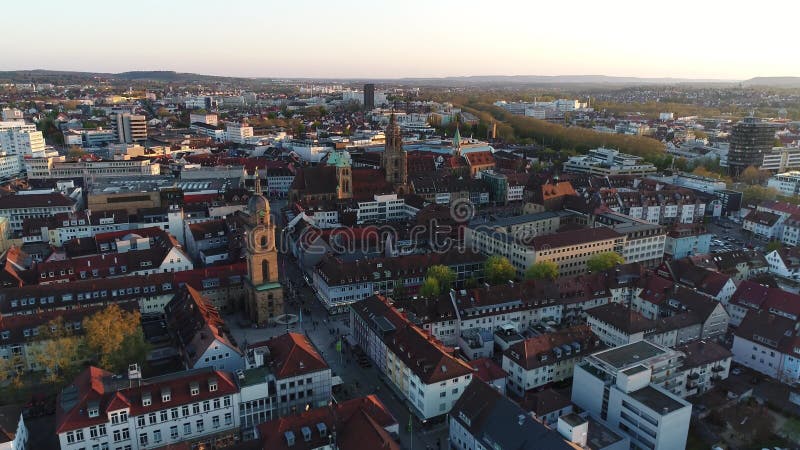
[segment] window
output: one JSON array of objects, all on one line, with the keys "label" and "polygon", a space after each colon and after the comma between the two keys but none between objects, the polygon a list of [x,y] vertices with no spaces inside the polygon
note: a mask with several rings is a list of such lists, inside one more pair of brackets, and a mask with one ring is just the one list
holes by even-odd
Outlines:
[{"label": "window", "polygon": [[183,407],[182,405],[182,416],[184,416],[184,417],[189,415],[189,407],[188,405],[184,405]]},{"label": "window", "polygon": [[178,408],[172,408],[170,411],[171,419],[177,419],[179,415]]},{"label": "window", "polygon": [[208,401],[204,401],[203,404],[203,411],[206,412],[210,411],[210,402]]},{"label": "window", "polygon": [[139,436],[140,445],[143,446],[147,446],[148,444],[148,437],[147,433],[141,433]]},{"label": "window", "polygon": [[75,442],[75,437],[73,432],[68,432],[66,435],[66,439],[68,444],[71,444]]},{"label": "window", "polygon": [[164,410],[160,411],[160,421],[162,421],[163,422],[168,420],[168,411]]},{"label": "window", "polygon": [[142,415],[137,417],[137,426],[139,427],[143,427],[146,425],[145,416]]},{"label": "window", "polygon": [[223,398],[223,404],[226,408],[227,407],[231,406],[231,400],[230,396],[227,396]]},{"label": "window", "polygon": [[219,398],[215,398],[213,401],[213,408],[215,409],[219,409],[220,407],[220,400]]},{"label": "window", "polygon": [[232,423],[232,413],[226,413],[224,417],[225,423],[225,425],[231,425]]},{"label": "window", "polygon": [[157,417],[155,412],[151,413],[150,412],[148,416],[149,424],[152,424],[150,425],[157,423]]},{"label": "window", "polygon": [[212,427],[215,428],[219,428],[220,424],[220,421],[219,416],[213,416],[212,419]]},{"label": "window", "polygon": [[162,438],[161,431],[159,430],[155,430],[153,433],[153,439],[154,443],[157,443],[161,442]]},{"label": "window", "polygon": [[202,419],[200,419],[196,421],[196,428],[198,432],[200,432],[204,431],[204,423]]},{"label": "window", "polygon": [[176,426],[171,426],[170,429],[170,438],[173,439],[173,440],[178,438],[178,427]]},{"label": "window", "polygon": [[191,434],[191,424],[189,423],[185,423],[183,427],[184,429],[183,431],[185,436],[186,435]]},{"label": "window", "polygon": [[195,396],[199,394],[199,385],[196,383],[190,387],[190,395]]},{"label": "window", "polygon": [[195,414],[199,414],[200,412],[200,404],[198,403],[194,403],[192,406],[192,413]]}]

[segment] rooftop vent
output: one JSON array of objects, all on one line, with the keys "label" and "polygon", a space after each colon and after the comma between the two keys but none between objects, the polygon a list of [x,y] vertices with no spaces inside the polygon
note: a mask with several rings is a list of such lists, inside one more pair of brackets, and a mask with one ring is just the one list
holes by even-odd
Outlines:
[{"label": "rooftop vent", "polygon": [[301,430],[305,442],[309,442],[311,439],[311,434],[312,436],[311,430],[309,427],[305,426],[301,428]]},{"label": "rooftop vent", "polygon": [[316,427],[319,433],[320,437],[325,437],[327,434],[327,428],[325,423],[321,422],[316,424]]}]

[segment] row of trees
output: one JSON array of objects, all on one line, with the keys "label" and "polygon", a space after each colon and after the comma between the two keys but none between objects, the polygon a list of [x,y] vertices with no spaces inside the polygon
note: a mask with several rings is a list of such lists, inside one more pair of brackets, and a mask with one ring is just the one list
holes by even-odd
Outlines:
[{"label": "row of trees", "polygon": [[[436,298],[441,294],[449,291],[456,279],[456,274],[448,267],[444,265],[434,265],[427,269],[426,276],[419,290],[420,296],[427,299]],[[494,285],[505,283],[516,278],[516,270],[507,258],[500,256],[490,256],[484,264],[484,273],[487,284]],[[551,261],[543,261],[534,264],[527,269],[525,275],[525,280],[554,280],[558,277],[559,271],[558,265]],[[606,252],[595,255],[587,261],[587,269],[594,272],[608,269],[625,262],[623,257],[615,252]],[[399,280],[393,294],[396,298],[405,298],[405,293]],[[471,279],[464,284],[467,289],[477,286],[477,280]]]},{"label": "row of trees", "polygon": [[602,133],[590,129],[578,127],[566,127],[545,121],[523,116],[515,115],[503,109],[487,103],[469,103],[465,109],[481,117],[480,112],[487,112],[495,119],[503,122],[512,128],[515,136],[519,139],[530,139],[537,143],[559,150],[564,149],[573,149],[579,152],[584,152],[594,148],[605,146],[646,158],[662,158],[664,154],[664,145],[657,140],[645,137]]},{"label": "row of trees", "polygon": [[[87,361],[116,374],[126,369],[128,364],[136,362],[143,366],[149,347],[145,340],[140,323],[140,315],[139,311],[127,312],[116,304],[112,304],[84,320],[80,329],[65,324],[62,317],[58,317],[38,329],[37,342],[28,346],[31,351],[27,356],[29,362],[34,363],[38,369],[44,370],[45,381],[55,384],[73,378]],[[20,354],[6,360],[0,360],[0,380],[10,380],[14,386],[22,385],[22,377],[25,371],[19,369],[25,362]]]},{"label": "row of trees", "polygon": [[[542,261],[532,265],[526,270],[525,279],[532,280],[554,280],[558,277],[559,271],[558,265],[552,261]],[[587,262],[587,270],[594,272],[607,270],[625,262],[623,257],[615,252],[604,252],[593,256]]]}]

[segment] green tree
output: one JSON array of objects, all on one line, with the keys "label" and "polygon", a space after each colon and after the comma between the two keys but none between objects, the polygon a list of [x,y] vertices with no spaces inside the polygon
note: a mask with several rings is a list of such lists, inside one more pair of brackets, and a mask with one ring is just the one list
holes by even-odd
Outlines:
[{"label": "green tree", "polygon": [[401,300],[406,298],[408,294],[402,279],[398,279],[394,281],[394,285],[392,291],[392,297],[396,300]]},{"label": "green tree", "polygon": [[552,261],[541,261],[532,265],[526,270],[525,279],[532,280],[546,280],[544,279],[554,280],[558,277],[559,271],[558,265]]},{"label": "green tree", "polygon": [[63,318],[59,317],[40,327],[39,336],[41,340],[34,348],[31,357],[38,367],[46,370],[45,381],[55,384],[63,380],[72,378],[78,372],[83,352],[83,337],[76,335],[74,331],[65,329]]},{"label": "green tree", "polygon": [[448,266],[442,265],[435,265],[430,267],[429,267],[426,273],[426,278],[434,278],[438,281],[441,292],[448,292],[456,278],[455,273]]},{"label": "green tree", "polygon": [[104,309],[85,319],[83,325],[87,347],[90,356],[97,361],[102,368],[114,372],[123,370],[128,364],[136,362],[143,365],[142,348],[146,349],[140,323],[140,315],[138,311],[128,312],[123,310],[116,304],[112,304]]},{"label": "green tree", "polygon": [[620,264],[624,264],[624,258],[619,254],[615,252],[603,252],[605,253],[600,253],[593,256],[587,261],[587,269],[594,272],[605,270]]},{"label": "green tree", "polygon": [[753,166],[749,166],[740,174],[739,179],[743,182],[752,185],[762,184],[761,183],[764,179],[769,177],[768,172],[766,175],[759,170]]},{"label": "green tree", "polygon": [[426,278],[423,282],[419,292],[420,296],[426,299],[432,299],[437,297],[440,293],[440,286],[438,280],[435,278]]},{"label": "green tree", "polygon": [[766,246],[765,248],[767,253],[772,251],[781,249],[782,245],[780,241],[775,240],[771,240]]},{"label": "green tree", "polygon": [[774,188],[770,188],[757,185],[750,185],[752,186],[747,186],[742,189],[742,200],[745,205],[754,204],[758,204],[764,201],[775,200],[778,195],[778,191]]},{"label": "green tree", "polygon": [[488,258],[485,263],[484,272],[488,283],[494,285],[504,283],[514,279],[516,274],[516,270],[507,258],[495,255]]}]

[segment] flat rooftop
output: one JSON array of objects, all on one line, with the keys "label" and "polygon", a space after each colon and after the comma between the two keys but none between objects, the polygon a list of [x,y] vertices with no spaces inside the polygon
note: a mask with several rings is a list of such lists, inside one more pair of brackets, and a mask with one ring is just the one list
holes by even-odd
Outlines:
[{"label": "flat rooftop", "polygon": [[662,415],[671,413],[682,408],[687,405],[673,398],[650,386],[647,386],[629,394],[633,398],[646,406],[652,410]]},{"label": "flat rooftop", "polygon": [[267,366],[263,366],[249,369],[243,371],[244,375],[244,380],[239,380],[241,387],[244,387],[261,383],[264,383],[270,371]]},{"label": "flat rooftop", "polygon": [[573,427],[581,424],[587,421],[581,417],[577,414],[573,413],[570,413],[561,417],[566,423]]},{"label": "flat rooftop", "polygon": [[626,369],[622,371],[624,374],[629,376],[642,372],[646,371],[647,369],[648,368],[643,365],[637,365]]},{"label": "flat rooftop", "polygon": [[594,357],[612,366],[617,369],[622,369],[656,356],[663,354],[664,350],[646,341],[639,341],[639,342],[617,347],[594,354]]},{"label": "flat rooftop", "polygon": [[589,419],[588,422],[588,431],[587,442],[592,449],[600,449],[605,448],[623,440],[624,438],[595,420]]}]

